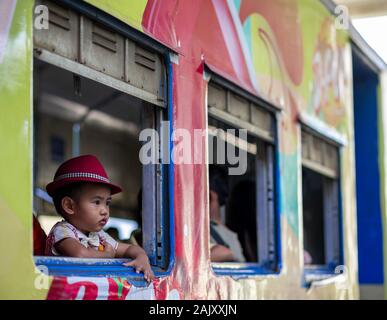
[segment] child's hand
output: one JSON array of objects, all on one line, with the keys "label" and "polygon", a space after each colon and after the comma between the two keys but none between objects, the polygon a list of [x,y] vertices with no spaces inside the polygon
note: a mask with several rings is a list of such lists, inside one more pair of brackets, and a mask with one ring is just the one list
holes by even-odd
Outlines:
[{"label": "child's hand", "polygon": [[154,278],[154,274],[151,268],[147,254],[141,253],[137,255],[137,257],[133,260],[129,262],[125,263],[124,262],[124,266],[128,266],[134,267],[137,273],[143,272],[144,274],[144,278],[149,282],[151,282]]}]

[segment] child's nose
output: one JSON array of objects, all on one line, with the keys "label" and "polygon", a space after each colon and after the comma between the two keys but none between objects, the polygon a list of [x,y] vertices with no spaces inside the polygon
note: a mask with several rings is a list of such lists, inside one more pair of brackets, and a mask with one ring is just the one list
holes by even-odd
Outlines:
[{"label": "child's nose", "polygon": [[101,214],[106,215],[110,214],[109,213],[109,209],[108,206],[103,206],[101,210]]}]

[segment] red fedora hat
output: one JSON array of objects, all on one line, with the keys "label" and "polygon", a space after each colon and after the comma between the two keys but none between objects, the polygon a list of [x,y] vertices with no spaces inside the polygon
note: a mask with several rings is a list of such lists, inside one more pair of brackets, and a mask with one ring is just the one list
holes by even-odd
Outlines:
[{"label": "red fedora hat", "polygon": [[122,188],[111,183],[103,166],[95,156],[91,155],[83,155],[68,160],[59,166],[55,174],[53,181],[46,186],[47,193],[52,197],[58,189],[62,188],[72,183],[79,182],[87,182],[103,184],[111,188],[111,194],[115,194],[121,192]]}]

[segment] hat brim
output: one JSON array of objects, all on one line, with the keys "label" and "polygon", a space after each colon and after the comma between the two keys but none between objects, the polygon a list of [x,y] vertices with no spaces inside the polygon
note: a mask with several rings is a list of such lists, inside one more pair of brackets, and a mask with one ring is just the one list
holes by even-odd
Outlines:
[{"label": "hat brim", "polygon": [[81,177],[83,178],[74,178],[64,179],[57,181],[50,182],[46,187],[47,192],[52,198],[56,192],[61,189],[71,184],[79,182],[90,183],[94,183],[104,185],[110,188],[111,190],[111,195],[113,195],[122,192],[122,188],[116,185],[96,179],[92,178],[87,178]]}]

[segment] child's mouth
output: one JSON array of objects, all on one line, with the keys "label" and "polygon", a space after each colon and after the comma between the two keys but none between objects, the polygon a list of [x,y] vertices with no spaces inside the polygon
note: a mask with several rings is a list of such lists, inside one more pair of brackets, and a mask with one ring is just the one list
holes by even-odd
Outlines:
[{"label": "child's mouth", "polygon": [[107,220],[106,218],[101,220],[100,219],[99,224],[103,226],[106,225],[106,224],[108,220],[108,218]]}]

